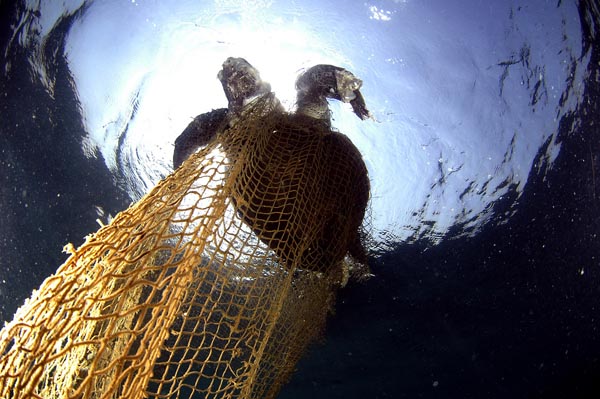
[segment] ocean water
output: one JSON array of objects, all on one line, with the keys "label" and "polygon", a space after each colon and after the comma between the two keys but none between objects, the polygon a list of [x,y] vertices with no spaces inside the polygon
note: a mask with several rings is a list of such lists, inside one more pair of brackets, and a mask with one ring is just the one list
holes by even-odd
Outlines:
[{"label": "ocean water", "polygon": [[589,1],[444,1],[440,0],[320,1],[233,0],[187,1],[23,1],[0,4],[0,273],[0,321],[8,320],[27,296],[67,258],[60,250],[70,241],[77,245],[103,221],[127,207],[171,171],[173,142],[194,116],[227,105],[216,74],[226,56],[242,56],[256,66],[288,109],[294,110],[294,79],[303,68],[326,62],[349,69],[363,80],[362,92],[374,118],[360,122],[344,104],[331,103],[334,127],[349,136],[364,155],[373,187],[367,227],[371,237],[371,265],[374,278],[343,288],[323,340],[308,353],[280,398],[416,398],[592,397],[600,393],[598,315],[600,283],[600,175],[598,125],[600,9]]}]

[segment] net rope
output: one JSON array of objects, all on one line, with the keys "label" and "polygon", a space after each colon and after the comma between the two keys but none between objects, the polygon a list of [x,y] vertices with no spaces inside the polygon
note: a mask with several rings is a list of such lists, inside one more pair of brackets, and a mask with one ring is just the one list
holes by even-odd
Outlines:
[{"label": "net rope", "polygon": [[11,398],[274,398],[308,345],[319,336],[343,276],[344,259],[362,221],[369,194],[369,182],[362,158],[348,138],[300,115],[292,115],[274,109],[272,94],[255,100],[243,114],[145,196],[84,241],[78,249],[67,246],[70,256],[54,275],[48,277],[0,332],[0,398]]}]

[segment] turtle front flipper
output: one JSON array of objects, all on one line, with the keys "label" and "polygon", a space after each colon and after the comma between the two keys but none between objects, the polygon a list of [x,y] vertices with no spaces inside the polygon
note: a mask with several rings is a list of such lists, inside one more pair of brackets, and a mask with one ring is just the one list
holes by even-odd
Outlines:
[{"label": "turtle front flipper", "polygon": [[197,116],[176,139],[173,157],[173,163],[174,169],[177,169],[189,156],[200,148],[206,145],[216,135],[227,116],[228,112],[228,108],[220,108]]},{"label": "turtle front flipper", "polygon": [[299,76],[296,82],[298,113],[304,114],[317,119],[329,120],[330,116],[327,99],[330,98],[349,103],[352,105],[354,113],[362,120],[367,119],[370,115],[359,89],[362,87],[362,81],[348,71],[343,68],[332,65],[322,64],[311,67]]},{"label": "turtle front flipper", "polygon": [[352,107],[355,114],[362,120],[368,119],[372,116],[366,107],[365,101],[359,90],[354,90],[355,98],[350,101]]}]

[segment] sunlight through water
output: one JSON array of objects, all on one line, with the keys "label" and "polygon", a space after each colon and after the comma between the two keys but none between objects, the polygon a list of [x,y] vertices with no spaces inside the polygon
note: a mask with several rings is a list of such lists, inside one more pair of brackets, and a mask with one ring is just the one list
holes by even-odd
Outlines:
[{"label": "sunlight through water", "polygon": [[[553,13],[539,14],[533,6],[519,7],[511,2],[468,2],[425,1],[345,2],[343,14],[338,1],[296,2],[258,1],[171,2],[125,1],[66,2],[62,10],[52,1],[40,2],[41,21],[32,13],[24,14],[26,42],[42,48],[46,37],[60,19],[76,12],[66,38],[65,52],[76,87],[87,137],[82,147],[90,157],[101,155],[116,178],[136,201],[170,171],[174,140],[196,115],[227,105],[217,74],[225,57],[240,55],[256,66],[288,109],[294,111],[294,79],[303,69],[319,63],[331,63],[348,69],[364,80],[363,93],[374,119],[364,122],[357,119],[346,104],[332,103],[334,127],[349,136],[364,155],[372,183],[371,222],[374,237],[383,235],[396,241],[424,238],[437,243],[454,225],[461,234],[472,234],[495,217],[492,205],[512,191],[519,198],[540,148],[547,142],[547,159],[550,163],[561,149],[554,141],[560,119],[581,101],[583,73],[588,61],[581,61],[580,31],[575,4],[564,4]],[[53,90],[42,57],[30,60],[49,91]],[[39,2],[29,2],[33,11]],[[543,31],[539,26],[555,26]]]}]

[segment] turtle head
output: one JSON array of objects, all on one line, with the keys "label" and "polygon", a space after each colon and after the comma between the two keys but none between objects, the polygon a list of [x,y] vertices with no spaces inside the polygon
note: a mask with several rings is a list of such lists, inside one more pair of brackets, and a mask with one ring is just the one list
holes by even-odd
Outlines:
[{"label": "turtle head", "polygon": [[227,99],[229,104],[229,110],[234,112],[239,110],[248,102],[256,97],[270,92],[271,88],[269,84],[261,79],[258,70],[243,58],[228,57],[225,61],[217,76],[221,82]]},{"label": "turtle head", "polygon": [[321,64],[311,67],[299,76],[296,82],[297,96],[297,101],[300,108],[307,105],[322,104],[322,108],[327,106],[325,98],[330,98],[351,104],[354,112],[360,119],[367,119],[370,115],[360,91],[362,85],[362,81],[350,72],[340,67],[332,65]]}]

